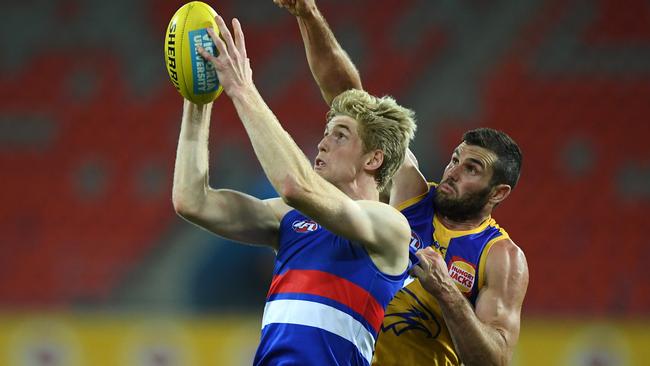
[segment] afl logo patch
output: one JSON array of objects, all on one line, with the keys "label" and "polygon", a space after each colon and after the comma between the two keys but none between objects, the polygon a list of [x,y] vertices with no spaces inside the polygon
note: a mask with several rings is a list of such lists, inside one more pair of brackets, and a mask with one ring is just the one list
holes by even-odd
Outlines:
[{"label": "afl logo patch", "polygon": [[454,281],[460,291],[467,295],[471,290],[475,281],[476,271],[475,267],[470,263],[459,257],[454,256],[449,267],[449,272],[450,276]]},{"label": "afl logo patch", "polygon": [[312,232],[317,230],[321,227],[314,221],[312,220],[297,220],[292,223],[292,227],[295,232],[299,233],[303,233]]},{"label": "afl logo patch", "polygon": [[422,249],[422,242],[420,238],[416,232],[412,230],[411,235],[410,247],[416,250]]}]

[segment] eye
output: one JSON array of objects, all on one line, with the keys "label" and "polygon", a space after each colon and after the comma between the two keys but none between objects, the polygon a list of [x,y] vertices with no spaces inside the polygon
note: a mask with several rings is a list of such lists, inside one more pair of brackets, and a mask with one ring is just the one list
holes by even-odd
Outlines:
[{"label": "eye", "polygon": [[453,164],[457,164],[459,162],[457,158],[456,157],[452,157],[451,161]]}]

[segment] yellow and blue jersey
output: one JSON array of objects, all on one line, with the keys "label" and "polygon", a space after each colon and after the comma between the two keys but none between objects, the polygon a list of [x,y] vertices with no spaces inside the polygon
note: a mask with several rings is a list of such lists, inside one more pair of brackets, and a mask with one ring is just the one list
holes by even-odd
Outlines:
[{"label": "yellow and blue jersey", "polygon": [[[373,365],[460,365],[451,337],[443,319],[441,309],[435,298],[422,287],[419,280],[410,278],[396,295],[387,307],[376,346]],[[430,183],[428,192],[403,203],[399,208],[408,220],[412,230],[411,248],[420,249],[432,246],[444,257],[450,275],[459,289],[473,306],[484,281],[485,263],[488,251],[495,242],[509,237],[507,233],[490,217],[476,228],[464,231],[449,230],[435,217],[434,200],[437,185]]]}]

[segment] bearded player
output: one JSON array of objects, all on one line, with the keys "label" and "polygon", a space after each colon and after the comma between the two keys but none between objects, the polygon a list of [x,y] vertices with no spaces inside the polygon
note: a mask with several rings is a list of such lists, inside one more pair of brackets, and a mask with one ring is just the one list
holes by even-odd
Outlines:
[{"label": "bearded player", "polygon": [[[493,209],[507,198],[519,179],[522,155],[516,143],[503,132],[484,128],[467,132],[453,152],[439,184],[428,183],[419,171],[415,158],[410,152],[395,177],[390,192],[390,203],[399,208],[409,221],[413,231],[412,245],[418,248],[419,265],[411,270],[416,279],[405,286],[388,305],[376,347],[372,365],[508,365],[519,336],[521,309],[528,282],[528,269],[524,254],[491,216]],[[335,38],[313,0],[273,0],[296,16],[305,46],[309,65],[327,103],[342,91],[351,88],[362,88],[358,72]]]}]

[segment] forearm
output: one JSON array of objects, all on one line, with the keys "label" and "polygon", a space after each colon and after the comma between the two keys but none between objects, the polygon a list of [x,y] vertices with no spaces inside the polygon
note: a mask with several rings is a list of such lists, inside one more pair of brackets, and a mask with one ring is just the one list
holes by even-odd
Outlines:
[{"label": "forearm", "polygon": [[451,284],[439,300],[445,322],[450,333],[460,359],[465,366],[482,365],[508,365],[511,355],[504,337],[499,331],[487,325],[480,321],[469,303],[455,286]]},{"label": "forearm", "polygon": [[208,171],[209,163],[208,142],[210,123],[210,117],[212,104],[200,105],[193,104],[186,100],[184,104],[183,114],[175,164],[173,187],[173,202],[176,210],[180,212],[195,209],[203,202],[208,186]]},{"label": "forearm", "polygon": [[419,170],[417,161],[413,153],[408,149],[404,160],[400,167],[392,179],[392,184],[390,192],[390,204],[394,207],[400,207],[404,202],[427,192],[428,190],[428,185],[426,179]]},{"label": "forearm", "polygon": [[341,47],[334,36],[326,21],[315,5],[305,14],[297,18],[309,65],[314,78],[319,86],[324,99],[329,105],[334,97],[347,90],[355,88],[362,89],[359,73],[347,54]]},{"label": "forearm", "polygon": [[313,170],[311,164],[303,153],[290,136],[282,127],[277,119],[254,87],[249,87],[232,98],[236,109],[248,135],[257,157],[267,177],[278,193],[284,197],[287,180],[289,178],[304,187],[315,185],[316,174]]}]

